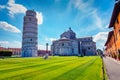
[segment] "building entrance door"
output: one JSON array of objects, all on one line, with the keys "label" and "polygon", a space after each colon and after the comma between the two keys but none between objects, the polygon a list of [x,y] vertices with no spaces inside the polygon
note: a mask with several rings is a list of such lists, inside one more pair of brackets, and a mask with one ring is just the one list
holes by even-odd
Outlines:
[{"label": "building entrance door", "polygon": [[82,52],[85,57],[86,54],[86,49],[82,49]]}]

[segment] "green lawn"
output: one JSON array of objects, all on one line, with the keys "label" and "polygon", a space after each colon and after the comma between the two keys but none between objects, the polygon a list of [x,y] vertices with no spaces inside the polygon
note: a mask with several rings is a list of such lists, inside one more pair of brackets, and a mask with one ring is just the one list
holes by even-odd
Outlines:
[{"label": "green lawn", "polygon": [[40,57],[34,58],[10,58],[0,59],[0,80],[103,80],[102,69],[102,63],[100,57],[95,57],[95,56],[93,57],[49,57],[49,59],[45,60],[44,59]]}]

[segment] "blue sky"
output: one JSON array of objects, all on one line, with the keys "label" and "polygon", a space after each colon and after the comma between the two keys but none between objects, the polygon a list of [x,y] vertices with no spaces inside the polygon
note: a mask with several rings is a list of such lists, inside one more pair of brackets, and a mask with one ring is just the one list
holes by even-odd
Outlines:
[{"label": "blue sky", "polygon": [[108,31],[112,30],[107,28],[110,21],[115,1],[116,0],[0,0],[0,41],[0,45],[4,47],[21,47],[22,35],[23,22],[23,18],[27,9],[33,9],[37,12],[38,24],[38,35],[39,49],[45,49],[45,44],[48,43],[51,45],[52,41],[60,38],[60,34],[61,34],[65,31],[69,29],[67,28],[71,27],[74,32],[76,32],[76,34],[78,38],[80,37],[93,36],[94,42],[95,40],[97,44],[97,48],[98,48],[102,49],[106,40],[108,32]]}]

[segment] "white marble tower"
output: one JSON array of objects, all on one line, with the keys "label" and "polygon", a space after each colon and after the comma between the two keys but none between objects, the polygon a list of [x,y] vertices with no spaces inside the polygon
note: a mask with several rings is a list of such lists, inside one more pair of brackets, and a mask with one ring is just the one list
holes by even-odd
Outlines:
[{"label": "white marble tower", "polygon": [[37,56],[38,44],[38,27],[37,23],[36,12],[33,10],[28,10],[27,9],[26,14],[24,17],[23,29],[22,44],[22,57],[33,57]]}]

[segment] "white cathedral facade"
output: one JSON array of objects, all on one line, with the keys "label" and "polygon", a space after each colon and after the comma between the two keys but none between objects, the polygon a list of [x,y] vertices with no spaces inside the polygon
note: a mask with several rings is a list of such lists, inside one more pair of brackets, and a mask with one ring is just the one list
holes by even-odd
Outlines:
[{"label": "white cathedral facade", "polygon": [[58,40],[53,41],[52,45],[51,46],[51,52],[53,55],[66,56],[75,56],[79,55],[90,56],[96,55],[96,43],[94,42],[92,37],[77,38],[76,37],[75,31],[74,33],[70,27],[69,30],[64,32],[64,33],[60,35],[60,39]]}]

